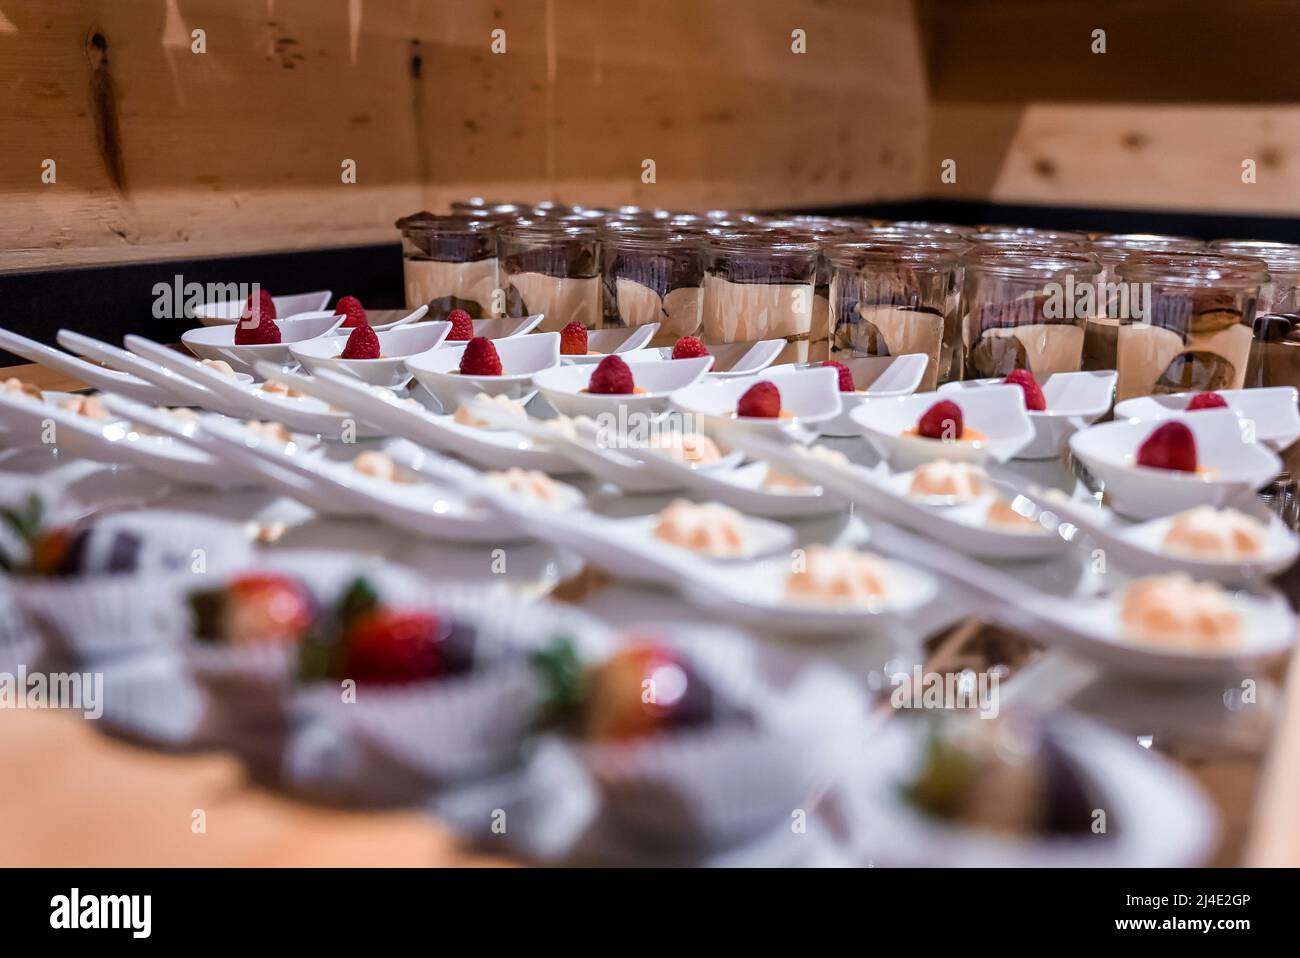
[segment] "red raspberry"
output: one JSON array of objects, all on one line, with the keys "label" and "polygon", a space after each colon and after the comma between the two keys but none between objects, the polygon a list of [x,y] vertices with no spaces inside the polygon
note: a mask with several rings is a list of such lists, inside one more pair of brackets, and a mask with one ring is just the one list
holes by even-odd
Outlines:
[{"label": "red raspberry", "polygon": [[475,337],[466,344],[459,367],[460,374],[478,376],[499,376],[503,374],[502,364],[494,344],[486,337]]},{"label": "red raspberry", "polygon": [[260,318],[277,318],[276,308],[271,294],[266,289],[259,289],[259,301],[255,310],[252,293],[248,297],[243,311],[245,315],[255,311]]},{"label": "red raspberry", "polygon": [[368,323],[366,311],[359,300],[352,296],[345,296],[340,298],[335,308],[334,315],[343,315],[347,317],[341,325],[341,328],[354,328]]},{"label": "red raspberry", "polygon": [[236,325],[233,342],[237,345],[250,345],[277,344],[281,342],[281,331],[273,318],[263,313],[259,322],[254,325],[251,314],[245,311]]},{"label": "red raspberry", "polygon": [[737,415],[743,417],[768,418],[779,418],[781,411],[781,396],[776,385],[768,381],[762,381],[750,387],[739,399],[736,410]]},{"label": "red raspberry", "polygon": [[631,370],[625,361],[616,355],[611,355],[604,358],[597,366],[589,379],[588,392],[595,394],[632,394],[636,388]]},{"label": "red raspberry", "polygon": [[820,364],[824,367],[835,368],[838,372],[838,377],[839,391],[844,392],[855,392],[856,389],[850,369],[842,363],[828,360]]},{"label": "red raspberry", "polygon": [[1192,411],[1215,408],[1228,408],[1228,403],[1217,392],[1204,392],[1194,395],[1186,407],[1186,411]]},{"label": "red raspberry", "polygon": [[345,638],[341,675],[359,682],[376,683],[401,683],[436,677],[444,672],[442,641],[447,631],[446,624],[440,617],[429,612],[380,609],[364,614],[352,624]]},{"label": "red raspberry", "polygon": [[580,322],[571,322],[560,331],[560,351],[562,355],[586,355],[588,351],[588,337],[586,328]]},{"label": "red raspberry", "polygon": [[671,359],[679,359],[705,357],[710,355],[707,349],[700,339],[694,336],[685,336],[677,340],[672,349]]},{"label": "red raspberry", "polygon": [[1190,429],[1182,422],[1172,421],[1158,426],[1138,449],[1136,457],[1137,464],[1146,467],[1195,473],[1197,466],[1197,452],[1194,437]]},{"label": "red raspberry", "polygon": [[1039,385],[1030,371],[1026,369],[1015,369],[1004,380],[1004,384],[1018,385],[1024,391],[1026,408],[1031,411],[1046,411],[1046,405],[1045,398]]},{"label": "red raspberry", "polygon": [[922,415],[917,425],[917,432],[921,437],[943,440],[957,440],[962,437],[964,430],[963,410],[955,403],[948,400],[943,400],[934,404]]},{"label": "red raspberry", "polygon": [[474,336],[474,329],[472,317],[464,310],[458,308],[450,311],[446,318],[451,324],[451,330],[446,338],[450,341],[470,341]]},{"label": "red raspberry", "polygon": [[353,329],[343,350],[339,357],[345,359],[381,359],[380,347],[377,335],[372,327],[367,322]]}]

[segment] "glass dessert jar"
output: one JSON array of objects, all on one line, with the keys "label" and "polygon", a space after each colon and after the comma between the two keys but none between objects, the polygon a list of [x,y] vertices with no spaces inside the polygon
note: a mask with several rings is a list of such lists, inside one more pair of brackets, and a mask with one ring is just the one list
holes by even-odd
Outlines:
[{"label": "glass dessert jar", "polygon": [[882,356],[922,353],[929,358],[919,391],[932,391],[941,382],[960,377],[960,337],[949,297],[961,245],[937,239],[910,238],[906,240],[884,239],[840,243],[828,246],[826,254],[831,270],[830,299],[832,333],[830,359],[842,359],[865,355]]},{"label": "glass dessert jar", "polygon": [[1050,247],[996,244],[972,247],[962,258],[963,287],[959,311],[962,317],[962,338],[965,355],[963,375],[967,379],[1004,377],[1015,369],[1028,369],[1040,383],[1057,372],[1076,372],[1081,368],[1085,321],[1093,309],[1086,300],[1101,269],[1094,256]]},{"label": "glass dessert jar", "polygon": [[978,232],[972,234],[968,237],[975,243],[987,243],[1010,244],[1019,243],[1073,249],[1080,249],[1086,247],[1089,238],[1083,233],[1070,231],[1052,230],[1018,226],[985,226],[978,227]]},{"label": "glass dessert jar", "polygon": [[603,325],[607,327],[637,326],[657,322],[661,324],[652,345],[672,345],[679,337],[697,334],[700,329],[704,273],[701,235],[655,223],[608,223],[600,235],[603,284]]},{"label": "glass dessert jar", "polygon": [[1102,270],[1097,280],[1098,288],[1094,313],[1088,320],[1085,331],[1083,370],[1111,370],[1117,367],[1117,335],[1122,296],[1126,295],[1116,275],[1116,268],[1133,252],[1195,252],[1204,249],[1205,243],[1197,239],[1159,234],[1133,233],[1129,234],[1107,234],[1092,240],[1088,248],[1101,262]]},{"label": "glass dessert jar", "polygon": [[[784,338],[788,345],[775,362],[808,361],[810,339],[814,336],[812,320],[820,247],[816,241],[794,239],[775,231],[711,232],[704,249],[705,269],[701,327],[706,342],[718,344]],[[829,340],[829,320],[825,329],[815,332],[824,343]]]},{"label": "glass dessert jar", "polygon": [[1242,388],[1251,351],[1253,321],[1260,288],[1267,279],[1266,265],[1257,259],[1206,253],[1141,252],[1132,254],[1116,268],[1117,276],[1135,292],[1130,302],[1145,302],[1135,317],[1121,317],[1117,333],[1117,400],[1154,394]]},{"label": "glass dessert jar", "polygon": [[1300,245],[1276,242],[1249,240],[1214,240],[1209,247],[1212,252],[1255,258],[1264,261],[1268,270],[1268,280],[1261,289],[1257,309],[1258,314],[1273,313],[1300,313]]},{"label": "glass dessert jar", "polygon": [[494,293],[498,288],[497,228],[500,222],[490,216],[451,215],[443,216],[422,211],[399,219],[395,224],[401,232],[406,307],[412,308],[428,304],[430,320],[443,320],[453,309],[462,308],[475,319],[494,315]]},{"label": "glass dessert jar", "polygon": [[598,328],[601,320],[601,284],[599,272],[599,244],[597,226],[588,223],[564,219],[527,219],[499,229],[499,252],[505,292],[505,313],[509,316],[545,315],[538,328],[542,331],[557,331],[575,320],[588,328]]}]

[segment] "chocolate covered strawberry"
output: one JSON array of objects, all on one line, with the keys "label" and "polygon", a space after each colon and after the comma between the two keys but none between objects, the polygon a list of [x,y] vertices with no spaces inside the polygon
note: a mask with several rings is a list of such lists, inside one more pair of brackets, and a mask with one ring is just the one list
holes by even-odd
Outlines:
[{"label": "chocolate covered strawberry", "polygon": [[302,641],[315,620],[314,604],[309,593],[298,580],[276,573],[250,573],[237,576],[220,588],[191,593],[187,600],[195,619],[195,634],[198,639],[237,645],[291,645]]},{"label": "chocolate covered strawberry", "polygon": [[740,417],[763,418],[779,418],[781,414],[781,397],[778,387],[769,381],[762,381],[751,386],[738,400],[735,414]]},{"label": "chocolate covered strawberry", "polygon": [[627,363],[616,355],[609,355],[597,365],[590,378],[587,391],[595,394],[631,394],[636,390],[631,370]]},{"label": "chocolate covered strawberry", "polygon": [[344,296],[339,299],[334,311],[334,316],[342,315],[346,316],[340,328],[354,328],[368,323],[366,311],[359,300],[353,296]]},{"label": "chocolate covered strawberry", "polygon": [[824,367],[837,369],[839,391],[844,392],[855,392],[856,390],[851,371],[846,365],[832,360],[828,360],[820,364]]},{"label": "chocolate covered strawberry", "polygon": [[956,403],[949,400],[942,400],[932,405],[919,419],[916,429],[918,435],[926,438],[942,440],[960,440],[964,432],[964,422],[962,410]]},{"label": "chocolate covered strawberry", "polygon": [[349,335],[347,342],[340,354],[340,358],[352,360],[365,360],[381,358],[380,346],[377,334],[367,322],[362,325],[355,327]]},{"label": "chocolate covered strawberry", "polygon": [[417,681],[464,673],[472,667],[472,631],[441,614],[430,610],[391,609],[382,607],[357,617],[344,634],[335,678],[354,680],[360,684],[391,684]]},{"label": "chocolate covered strawberry", "polygon": [[710,355],[707,349],[700,339],[694,336],[683,336],[676,341],[672,349],[671,359],[681,359],[705,357]]},{"label": "chocolate covered strawberry", "polygon": [[92,525],[78,526],[47,525],[43,501],[33,492],[23,504],[0,508],[0,521],[10,534],[6,539],[16,540],[26,551],[10,552],[6,547],[9,543],[0,539],[0,571],[11,574],[58,577],[64,576],[118,574],[136,571],[140,565],[142,546],[141,538],[129,530],[118,528],[103,529]]},{"label": "chocolate covered strawberry", "polygon": [[586,355],[588,351],[588,335],[587,330],[580,322],[571,322],[560,331],[560,351],[562,355]]},{"label": "chocolate covered strawberry", "polygon": [[1043,411],[1047,409],[1044,395],[1039,385],[1031,372],[1026,369],[1015,369],[1002,381],[1006,384],[1016,385],[1020,387],[1024,393],[1026,408],[1031,411]]},{"label": "chocolate covered strawberry", "polygon": [[532,663],[546,689],[546,704],[550,720],[562,722],[584,737],[599,742],[619,742],[660,733],[683,730],[728,721],[750,720],[749,714],[715,693],[682,652],[650,639],[624,647],[596,665],[584,666],[569,638],[558,638],[532,656]]},{"label": "chocolate covered strawberry", "polygon": [[1192,397],[1186,408],[1187,411],[1193,411],[1216,408],[1228,408],[1228,403],[1222,396],[1215,392],[1201,392]]},{"label": "chocolate covered strawberry", "polygon": [[459,372],[464,375],[483,376],[499,376],[503,374],[503,367],[496,348],[492,341],[484,337],[474,337],[465,346],[459,366]]},{"label": "chocolate covered strawberry", "polygon": [[1171,421],[1159,425],[1138,448],[1136,458],[1137,465],[1153,468],[1193,473],[1197,470],[1198,460],[1195,439],[1190,429],[1181,422]]},{"label": "chocolate covered strawberry", "polygon": [[474,329],[472,317],[465,310],[457,308],[452,310],[447,316],[447,320],[451,323],[451,328],[446,339],[450,341],[470,341],[474,336]]}]

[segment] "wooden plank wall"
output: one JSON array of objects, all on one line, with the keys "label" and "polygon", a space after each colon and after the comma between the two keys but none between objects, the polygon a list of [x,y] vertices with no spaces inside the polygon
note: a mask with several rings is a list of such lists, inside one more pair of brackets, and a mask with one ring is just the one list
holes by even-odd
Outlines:
[{"label": "wooden plank wall", "polygon": [[[392,220],[419,207],[438,209],[461,195],[702,208],[847,202],[916,196],[925,148],[925,80],[921,46],[910,0],[140,0],[0,0],[0,269],[343,245],[393,239]],[[357,183],[341,182],[341,163],[356,160]],[[791,52],[794,29],[806,31],[807,53]],[[193,53],[192,30],[205,30],[206,53]],[[656,163],[656,183],[640,180],[645,158]],[[489,49],[495,29],[505,30],[505,53]],[[55,161],[56,182],[42,183],[42,163]]]},{"label": "wooden plank wall", "polygon": [[[1295,37],[1300,36],[1300,5],[1286,0],[1142,0],[919,0],[918,14],[926,44],[929,86],[929,149],[922,190],[933,197],[1071,206],[1173,209],[1283,215],[1300,214],[1300,75],[1293,69]],[[957,182],[944,184],[939,176],[944,159],[957,160]],[[1092,53],[1093,30],[1105,30],[1106,53]],[[1254,160],[1255,183],[1242,182],[1243,160]]]}]

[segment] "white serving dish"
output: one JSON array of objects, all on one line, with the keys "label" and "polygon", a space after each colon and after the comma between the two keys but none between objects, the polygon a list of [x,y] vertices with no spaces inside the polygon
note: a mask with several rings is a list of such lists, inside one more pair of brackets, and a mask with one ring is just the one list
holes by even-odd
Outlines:
[{"label": "white serving dish", "polygon": [[533,394],[533,377],[543,370],[560,365],[559,334],[552,332],[509,337],[494,342],[503,370],[500,376],[461,375],[459,367],[465,347],[464,343],[452,344],[408,358],[406,364],[409,371],[439,402],[447,413],[454,411],[463,399],[481,393],[518,399]]},{"label": "white serving dish", "polygon": [[587,392],[587,387],[596,367],[588,364],[561,366],[538,373],[534,378],[535,385],[550,405],[561,415],[595,417],[604,414],[653,414],[665,411],[674,392],[700,380],[705,374],[709,360],[702,358],[670,362],[654,361],[629,363],[635,386],[644,391],[630,394],[601,394]]},{"label": "white serving dish", "polygon": [[1068,442],[1072,453],[1104,487],[1110,506],[1123,515],[1144,519],[1167,515],[1201,505],[1225,506],[1248,498],[1278,475],[1283,466],[1277,455],[1261,443],[1245,440],[1236,413],[1231,410],[1205,410],[1179,416],[1192,432],[1197,448],[1198,462],[1211,472],[1192,474],[1135,465],[1137,449],[1158,426],[1158,422],[1118,421],[1096,425],[1074,434]]},{"label": "white serving dish", "polygon": [[342,335],[320,337],[292,344],[289,349],[292,356],[314,374],[325,368],[350,375],[370,385],[393,389],[402,387],[412,377],[406,360],[437,349],[445,339],[451,327],[450,322],[440,321],[402,327],[376,333],[382,358],[374,359],[346,359],[341,357],[348,338]]},{"label": "white serving dish", "polygon": [[[1300,438],[1300,412],[1297,388],[1288,386],[1216,391],[1243,422],[1247,422],[1255,440],[1266,444],[1279,451],[1284,450]],[[1181,415],[1196,392],[1130,398],[1116,405],[1114,418],[1147,421],[1161,420]]]},{"label": "white serving dish", "polygon": [[[1054,459],[1063,452],[1071,435],[1095,422],[1109,411],[1113,399],[1116,377],[1115,371],[1085,371],[1053,374],[1041,386],[1047,407],[1044,411],[1026,410],[1035,432],[1034,438],[1015,455],[1019,459]],[[940,394],[1004,384],[1002,378],[947,383],[939,388]]]},{"label": "white serving dish", "polygon": [[[991,459],[1000,462],[1009,461],[1034,438],[1035,432],[1025,409],[1022,389],[1016,386],[991,386],[983,389],[925,393],[900,398],[871,400],[858,405],[850,414],[864,436],[895,469],[909,469],[938,458],[983,463]],[[943,400],[951,400],[962,410],[964,426],[982,432],[986,438],[980,441],[944,441],[907,434],[930,407]]]}]

